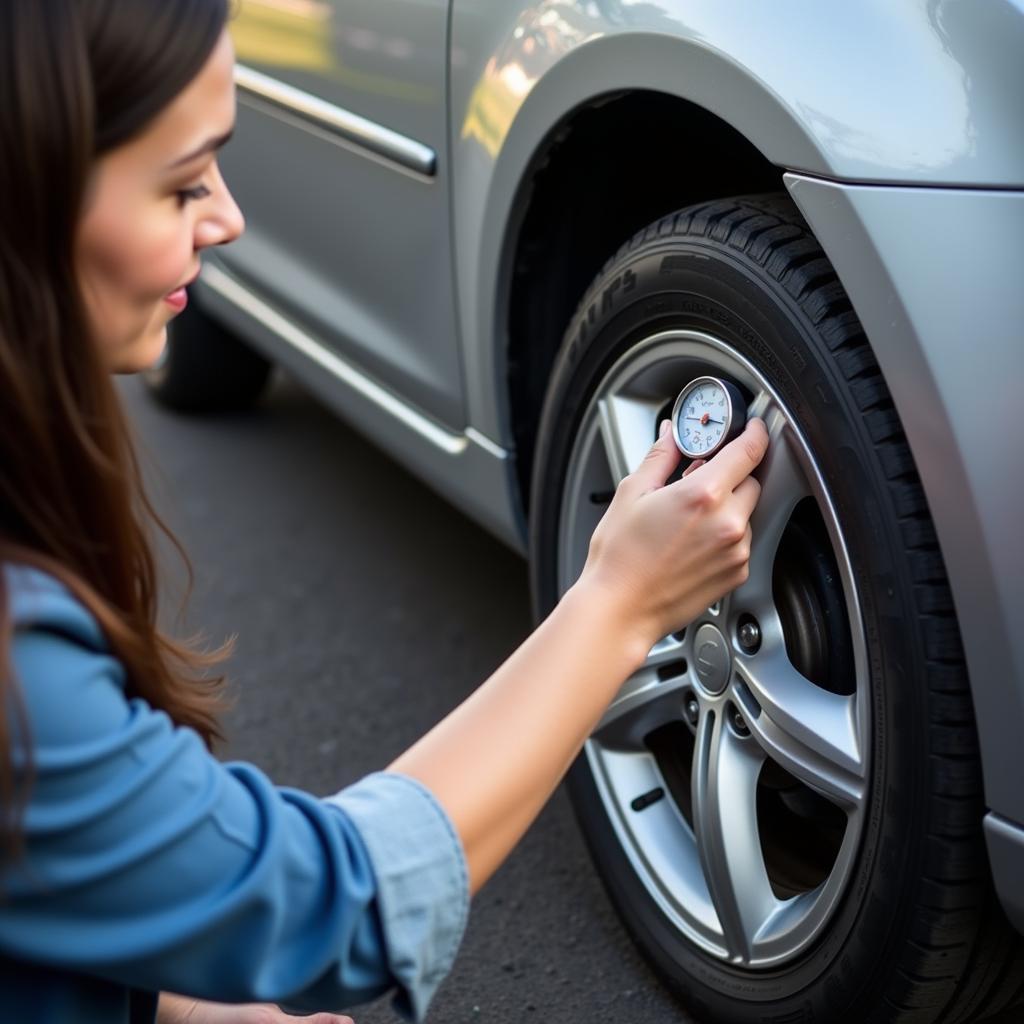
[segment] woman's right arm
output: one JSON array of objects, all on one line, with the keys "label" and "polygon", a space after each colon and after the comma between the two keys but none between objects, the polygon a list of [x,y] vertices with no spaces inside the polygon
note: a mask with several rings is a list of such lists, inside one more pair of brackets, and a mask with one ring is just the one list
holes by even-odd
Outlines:
[{"label": "woman's right arm", "polygon": [[625,679],[639,667],[656,641],[682,626],[746,579],[750,548],[750,517],[761,490],[750,474],[766,452],[768,437],[762,420],[753,419],[742,434],[713,459],[683,479],[664,486],[681,459],[670,433],[663,433],[640,467],[622,481],[592,539],[589,556],[581,577],[538,628],[479,689],[389,768],[420,780],[433,792],[456,826],[468,861],[471,889],[476,891],[508,854],[546,802]]}]

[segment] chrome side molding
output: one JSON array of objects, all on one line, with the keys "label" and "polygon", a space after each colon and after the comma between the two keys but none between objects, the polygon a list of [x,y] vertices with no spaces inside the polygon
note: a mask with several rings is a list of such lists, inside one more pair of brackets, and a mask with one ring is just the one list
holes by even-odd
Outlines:
[{"label": "chrome side molding", "polygon": [[200,278],[201,283],[244,312],[335,378],[341,381],[439,449],[450,455],[460,455],[471,443],[482,446],[490,454],[505,458],[508,454],[499,446],[472,428],[463,433],[452,433],[405,402],[299,328],[216,264],[209,262],[203,266]]},{"label": "chrome side molding", "polygon": [[432,148],[324,100],[310,93],[238,63],[235,69],[235,80],[237,87],[248,94],[331,132],[348,142],[383,157],[419,174],[429,177],[435,177],[437,165],[437,154]]}]

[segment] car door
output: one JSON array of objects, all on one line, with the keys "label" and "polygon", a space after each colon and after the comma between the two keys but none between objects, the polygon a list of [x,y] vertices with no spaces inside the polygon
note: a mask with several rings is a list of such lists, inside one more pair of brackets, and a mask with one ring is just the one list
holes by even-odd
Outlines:
[{"label": "car door", "polygon": [[315,341],[444,424],[460,427],[464,421],[454,304],[448,207],[446,127],[446,51],[448,0],[243,0],[230,26],[237,52],[238,118],[236,137],[223,154],[223,171],[247,218],[246,234],[222,254],[225,267],[272,306],[299,325]]}]

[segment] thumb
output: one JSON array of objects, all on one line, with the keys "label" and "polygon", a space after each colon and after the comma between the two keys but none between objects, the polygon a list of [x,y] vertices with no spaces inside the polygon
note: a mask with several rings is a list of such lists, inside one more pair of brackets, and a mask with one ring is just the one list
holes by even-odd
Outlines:
[{"label": "thumb", "polygon": [[643,461],[631,475],[638,493],[644,494],[662,487],[679,464],[681,453],[672,436],[670,419],[661,420],[658,439],[647,453]]}]

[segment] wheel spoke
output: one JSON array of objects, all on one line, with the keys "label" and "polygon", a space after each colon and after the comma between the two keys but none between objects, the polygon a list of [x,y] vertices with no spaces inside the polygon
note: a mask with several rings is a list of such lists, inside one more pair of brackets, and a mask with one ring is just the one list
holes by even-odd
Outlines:
[{"label": "wheel spoke", "polygon": [[835,694],[816,685],[797,671],[787,655],[778,623],[771,625],[761,648],[754,656],[737,658],[733,666],[742,683],[735,691],[750,730],[768,756],[815,791],[848,810],[859,807],[864,800],[866,771],[858,725],[856,697]]},{"label": "wheel spoke", "polygon": [[601,435],[613,480],[616,485],[627,475],[638,467],[653,443],[654,436],[656,411],[649,401],[628,398],[620,395],[610,395],[598,401],[598,411]]},{"label": "wheel spoke", "polygon": [[798,442],[788,421],[763,391],[750,408],[764,417],[769,431],[770,442],[764,459],[755,474],[761,485],[761,494],[751,519],[752,542],[748,581],[733,593],[733,603],[757,614],[764,614],[771,605],[771,593],[774,562],[782,535],[797,504],[812,493],[798,455]]},{"label": "wheel spoke", "polygon": [[605,748],[631,751],[646,750],[644,739],[652,731],[660,726],[682,719],[684,694],[689,682],[683,674],[664,680],[658,677],[657,666],[667,664],[674,660],[668,653],[682,646],[677,643],[663,642],[667,645],[665,650],[659,651],[659,644],[654,648],[647,664],[627,680],[591,735]]},{"label": "wheel spoke", "polygon": [[657,642],[651,650],[644,663],[644,668],[660,668],[685,659],[689,649],[686,639],[677,639],[673,636],[668,636]]},{"label": "wheel spoke", "polygon": [[720,924],[730,960],[747,963],[752,960],[755,937],[781,905],[772,891],[760,845],[757,821],[757,782],[764,757],[756,745],[735,735],[720,715],[710,713],[702,716],[695,747],[691,788],[695,833],[703,871]]}]

